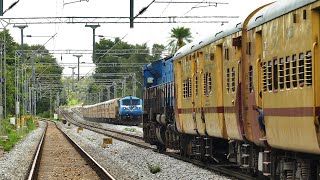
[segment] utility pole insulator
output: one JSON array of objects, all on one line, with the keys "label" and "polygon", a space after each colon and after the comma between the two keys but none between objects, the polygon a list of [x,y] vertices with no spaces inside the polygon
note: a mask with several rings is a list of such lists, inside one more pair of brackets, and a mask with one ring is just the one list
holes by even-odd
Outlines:
[{"label": "utility pole insulator", "polygon": [[130,0],[130,28],[133,28],[134,27],[133,23],[134,25],[134,0]]}]

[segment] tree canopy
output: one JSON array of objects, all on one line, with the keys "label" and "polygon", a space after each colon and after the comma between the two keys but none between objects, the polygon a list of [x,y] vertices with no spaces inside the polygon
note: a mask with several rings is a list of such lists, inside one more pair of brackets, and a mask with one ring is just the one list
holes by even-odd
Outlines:
[{"label": "tree canopy", "polygon": [[170,34],[169,44],[168,44],[172,54],[174,54],[176,51],[187,43],[190,43],[192,40],[191,31],[190,33],[190,28],[182,27],[175,27],[177,28],[172,28]]}]

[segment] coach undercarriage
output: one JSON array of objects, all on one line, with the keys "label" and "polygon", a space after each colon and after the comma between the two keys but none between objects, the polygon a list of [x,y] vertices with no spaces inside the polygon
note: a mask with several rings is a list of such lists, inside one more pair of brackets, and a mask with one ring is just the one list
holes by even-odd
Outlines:
[{"label": "coach undercarriage", "polygon": [[315,179],[320,180],[320,165],[319,156],[279,150],[268,147],[260,147],[250,142],[223,139],[206,136],[179,134],[172,125],[162,126],[155,122],[144,122],[144,138],[146,142],[157,146],[158,150],[164,151],[168,148],[169,149],[180,150],[180,155],[194,159],[200,160],[207,163],[223,165],[240,168],[244,172],[250,174],[260,179],[300,180],[311,180]]}]

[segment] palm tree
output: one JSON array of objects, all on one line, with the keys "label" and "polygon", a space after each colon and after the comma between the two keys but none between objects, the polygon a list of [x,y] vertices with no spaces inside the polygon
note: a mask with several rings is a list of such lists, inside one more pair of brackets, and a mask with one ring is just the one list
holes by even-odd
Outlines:
[{"label": "palm tree", "polygon": [[191,35],[190,28],[180,27],[175,28],[171,29],[169,44],[168,43],[169,49],[170,49],[172,54],[174,53],[180,48],[186,44],[186,42],[189,43],[192,41],[192,37]]}]

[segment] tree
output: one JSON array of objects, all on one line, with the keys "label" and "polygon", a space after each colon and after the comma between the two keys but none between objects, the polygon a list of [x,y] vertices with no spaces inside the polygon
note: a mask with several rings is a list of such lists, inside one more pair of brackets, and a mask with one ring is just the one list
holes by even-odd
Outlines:
[{"label": "tree", "polygon": [[173,54],[180,48],[186,44],[186,42],[189,43],[192,41],[192,37],[191,35],[190,28],[180,27],[175,28],[171,29],[169,45],[169,49],[170,49],[172,54]]},{"label": "tree", "polygon": [[152,48],[152,52],[151,50],[154,59],[160,59],[162,54],[163,54],[165,50],[165,46],[161,44],[153,44]]}]

